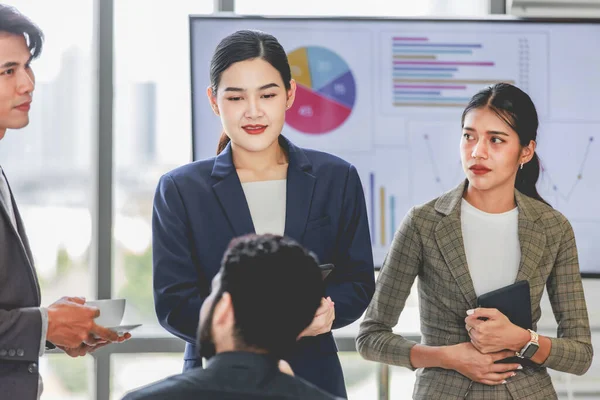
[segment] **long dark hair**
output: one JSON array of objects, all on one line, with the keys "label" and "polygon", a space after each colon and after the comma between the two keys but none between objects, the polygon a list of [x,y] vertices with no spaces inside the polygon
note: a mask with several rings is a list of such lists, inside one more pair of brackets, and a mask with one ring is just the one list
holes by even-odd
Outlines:
[{"label": "long dark hair", "polygon": [[28,48],[34,60],[36,58],[41,54],[44,36],[39,27],[15,8],[7,5],[0,4],[0,32],[4,32],[16,35],[21,35],[26,36]]},{"label": "long dark hair", "polygon": [[[487,107],[491,110],[518,134],[521,146],[528,146],[531,140],[536,141],[539,123],[538,116],[535,106],[529,95],[515,86],[505,83],[498,83],[480,91],[471,98],[462,115],[461,123],[463,127],[466,115],[470,110]],[[538,155],[534,153],[533,158],[519,169],[516,176],[515,188],[525,195],[548,204],[538,193],[536,186],[540,173],[540,161]]]},{"label": "long dark hair", "polygon": [[[213,95],[216,95],[222,74],[227,69],[233,64],[239,62],[259,58],[264,60],[273,66],[280,74],[287,91],[291,88],[291,72],[287,56],[285,50],[274,36],[257,30],[240,30],[224,38],[218,45],[211,60],[210,71],[210,83]],[[225,148],[230,140],[224,131],[219,140],[217,151],[217,155]]]}]

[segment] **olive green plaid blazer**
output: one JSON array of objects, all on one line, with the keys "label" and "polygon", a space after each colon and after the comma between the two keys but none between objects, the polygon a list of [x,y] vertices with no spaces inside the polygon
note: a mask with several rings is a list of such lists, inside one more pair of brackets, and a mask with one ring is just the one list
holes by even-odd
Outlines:
[{"label": "olive green plaid blazer", "polygon": [[[476,295],[468,268],[461,230],[460,205],[465,186],[464,182],[457,188],[426,204],[412,208],[406,216],[396,234],[377,281],[376,291],[360,327],[357,344],[360,354],[366,359],[413,369],[410,363],[410,350],[416,343],[392,332],[404,307],[414,281],[417,276],[421,325],[422,344],[433,346],[452,345],[470,340],[465,328],[466,310],[476,307]],[[531,290],[531,305],[534,330],[541,316],[540,301],[546,286],[558,326],[556,338],[551,338],[552,345],[550,355],[544,364],[538,368],[523,368],[504,385],[492,386],[476,383],[469,389],[471,381],[456,371],[439,368],[418,369],[413,399],[557,399],[547,368],[580,375],[586,372],[591,363],[593,354],[588,316],[580,274],[574,234],[571,225],[563,215],[550,207],[515,190],[515,199],[519,209],[518,228],[522,256],[516,281],[528,280]]]}]

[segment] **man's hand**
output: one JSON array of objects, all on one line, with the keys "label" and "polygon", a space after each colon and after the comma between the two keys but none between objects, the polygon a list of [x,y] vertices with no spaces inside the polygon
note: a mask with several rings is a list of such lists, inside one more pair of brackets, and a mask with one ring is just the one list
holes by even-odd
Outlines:
[{"label": "man's hand", "polygon": [[320,307],[316,311],[314,318],[310,325],[298,336],[298,339],[305,336],[315,336],[331,331],[332,324],[335,318],[335,312],[334,303],[329,296],[328,298],[322,298]]},{"label": "man's hand", "polygon": [[[56,346],[72,357],[77,357],[92,353],[101,348],[112,343],[102,340],[98,339],[94,339],[96,343],[92,344],[81,343],[77,348],[71,348],[63,346]],[[126,334],[118,338],[118,343],[121,343],[131,338],[131,333],[126,333]]]},{"label": "man's hand", "polygon": [[78,297],[63,297],[48,307],[48,323],[47,340],[59,347],[72,349],[76,349],[80,347],[82,343],[93,345],[98,343],[98,339],[107,342],[117,342],[119,338],[116,333],[104,327],[95,324],[94,319],[101,314],[98,308],[85,305],[85,299]]}]

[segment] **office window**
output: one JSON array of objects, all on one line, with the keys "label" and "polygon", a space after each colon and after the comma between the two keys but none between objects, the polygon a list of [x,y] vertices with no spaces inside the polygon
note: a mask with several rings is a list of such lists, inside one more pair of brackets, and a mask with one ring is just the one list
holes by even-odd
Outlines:
[{"label": "office window", "polygon": [[115,59],[114,158],[113,298],[124,297],[128,300],[124,323],[144,323],[143,327],[135,331],[135,335],[169,335],[159,326],[155,315],[152,288],[151,221],[153,196],[158,180],[162,174],[191,160],[191,104],[188,18],[190,14],[204,14],[213,12],[213,1],[179,0],[166,5],[142,0],[115,0]]},{"label": "office window", "polygon": [[357,352],[340,352],[338,353],[343,370],[347,393],[349,399],[376,399],[378,391],[377,385],[378,377],[378,364],[376,363],[364,360]]},{"label": "office window", "polygon": [[39,370],[43,380],[44,386],[44,390],[41,398],[44,400],[83,400],[92,398],[92,372],[94,369],[94,359],[90,356],[72,358],[62,354],[48,354],[41,358],[39,364]]},{"label": "office window", "polygon": [[[55,0],[48,2],[29,0],[13,0],[9,3],[33,21],[44,31],[46,39],[41,57],[32,63],[36,84],[30,114],[30,125],[21,130],[9,131],[0,143],[0,161],[14,192],[28,235],[41,287],[43,305],[49,305],[63,296],[83,296],[91,299],[95,282],[90,257],[90,249],[92,232],[90,207],[92,194],[91,177],[91,141],[95,130],[94,101],[95,92],[92,70],[93,0]],[[44,399],[90,398],[89,378],[91,370],[88,358],[75,360],[63,355],[49,355],[40,361],[40,367],[45,383]]]},{"label": "office window", "polygon": [[114,400],[122,399],[125,394],[131,391],[174,375],[181,373],[182,369],[182,365],[183,353],[147,353],[145,354],[120,354],[111,356],[111,399]]}]

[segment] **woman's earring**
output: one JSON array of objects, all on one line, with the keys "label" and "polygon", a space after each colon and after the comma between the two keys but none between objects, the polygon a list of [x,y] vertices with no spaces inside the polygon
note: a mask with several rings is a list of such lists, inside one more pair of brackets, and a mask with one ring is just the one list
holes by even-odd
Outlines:
[{"label": "woman's earring", "polygon": [[521,163],[520,168],[522,171],[524,163]]}]

